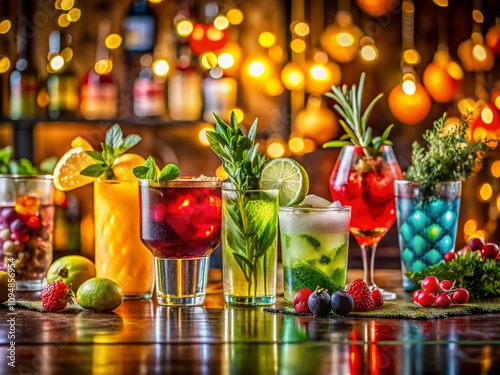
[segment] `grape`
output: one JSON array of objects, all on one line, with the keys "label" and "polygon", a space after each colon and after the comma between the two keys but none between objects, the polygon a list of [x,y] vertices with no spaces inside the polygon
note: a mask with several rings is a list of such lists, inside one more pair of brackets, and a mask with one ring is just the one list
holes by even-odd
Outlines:
[{"label": "grape", "polygon": [[443,258],[445,262],[449,262],[453,260],[457,257],[457,254],[455,252],[451,251],[445,254]]},{"label": "grape", "polygon": [[318,287],[315,292],[310,295],[308,299],[308,306],[310,311],[314,314],[318,316],[326,316],[331,310],[330,301],[330,297],[328,293],[323,289]]},{"label": "grape", "polygon": [[351,295],[347,293],[338,291],[332,294],[330,302],[330,306],[335,313],[339,315],[348,315],[352,310],[354,306],[354,301]]},{"label": "grape", "polygon": [[12,233],[18,237],[25,236],[28,232],[28,228],[21,219],[15,219],[10,225],[10,229]]},{"label": "grape", "polygon": [[475,251],[479,251],[481,250],[485,243],[484,239],[478,237],[474,237],[469,240],[468,245],[469,249]]},{"label": "grape", "polygon": [[425,290],[422,290],[418,297],[418,302],[421,306],[425,307],[429,307],[433,305],[435,301],[435,297],[433,293],[429,291]]},{"label": "grape", "polygon": [[453,293],[452,298],[454,303],[458,304],[462,304],[466,303],[469,299],[469,293],[467,290],[463,288],[459,288]]},{"label": "grape", "polygon": [[481,250],[480,249],[482,258],[496,259],[497,255],[498,255],[499,249],[498,245],[494,243],[489,242],[485,244],[484,244]]},{"label": "grape", "polygon": [[413,301],[418,303],[418,298],[420,294],[423,291],[421,290],[417,290],[412,293],[412,297]]},{"label": "grape", "polygon": [[453,285],[453,282],[449,280],[442,280],[439,285],[442,289],[447,291],[451,289]]},{"label": "grape", "polygon": [[5,207],[7,208],[3,208],[1,212],[1,216],[5,223],[9,225],[17,218],[17,214],[14,209],[13,207]]},{"label": "grape", "polygon": [[439,288],[439,283],[438,279],[434,276],[428,276],[421,282],[421,286],[424,290],[429,292],[432,293],[436,292]]},{"label": "grape", "polygon": [[308,300],[309,296],[314,292],[310,289],[308,288],[303,288],[296,292],[293,300],[293,304],[295,311],[300,313],[304,312],[305,313],[310,312],[308,305]]},{"label": "grape", "polygon": [[438,294],[435,299],[435,304],[439,307],[445,308],[449,306],[451,303],[452,302],[450,296],[446,293],[440,293],[442,294]]}]

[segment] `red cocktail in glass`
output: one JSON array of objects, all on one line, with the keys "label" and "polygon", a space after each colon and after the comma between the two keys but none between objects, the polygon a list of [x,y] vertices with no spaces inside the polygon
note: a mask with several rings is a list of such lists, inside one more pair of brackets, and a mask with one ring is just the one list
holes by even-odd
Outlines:
[{"label": "red cocktail in glass", "polygon": [[209,179],[183,178],[177,180],[161,182],[140,180],[141,239],[155,257],[157,292],[158,302],[165,305],[199,305],[204,303],[209,257],[220,241],[221,213],[221,181],[217,179]]},{"label": "red cocktail in glass", "polygon": [[380,155],[373,157],[366,154],[364,148],[359,146],[344,146],[331,175],[329,183],[332,200],[338,200],[344,206],[352,206],[350,230],[362,250],[364,273],[364,280],[372,288],[380,289],[384,299],[393,299],[397,296],[393,292],[388,292],[377,287],[373,280],[373,271],[376,247],[379,242],[396,220],[396,215],[394,191],[394,181],[404,178],[391,146],[382,146]]}]

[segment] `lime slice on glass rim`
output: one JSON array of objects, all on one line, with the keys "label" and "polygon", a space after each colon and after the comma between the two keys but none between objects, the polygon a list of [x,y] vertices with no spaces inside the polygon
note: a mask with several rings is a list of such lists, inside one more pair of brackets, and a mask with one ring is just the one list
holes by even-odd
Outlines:
[{"label": "lime slice on glass rim", "polygon": [[279,189],[279,202],[280,206],[291,206],[301,203],[308,193],[309,187],[309,178],[305,169],[296,161],[290,158],[277,158],[267,162],[262,171],[259,182],[260,189]]}]

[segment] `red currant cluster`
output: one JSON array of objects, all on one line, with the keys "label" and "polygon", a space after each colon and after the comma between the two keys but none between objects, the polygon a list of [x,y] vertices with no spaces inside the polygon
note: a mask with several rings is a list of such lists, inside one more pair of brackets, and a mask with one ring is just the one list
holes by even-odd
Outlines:
[{"label": "red currant cluster", "polygon": [[435,276],[427,276],[421,283],[422,289],[412,293],[413,301],[419,304],[423,307],[429,307],[434,305],[445,308],[451,305],[452,302],[456,304],[465,304],[469,299],[469,292],[463,288],[454,288],[454,283],[449,280],[444,280],[440,282]]},{"label": "red currant cluster", "polygon": [[[475,251],[480,252],[481,256],[485,259],[500,259],[500,255],[499,246],[495,243],[491,242],[485,243],[484,238],[475,237],[470,239],[466,247],[461,251]],[[446,253],[443,258],[445,262],[449,262],[457,258],[458,254],[452,251]]]}]

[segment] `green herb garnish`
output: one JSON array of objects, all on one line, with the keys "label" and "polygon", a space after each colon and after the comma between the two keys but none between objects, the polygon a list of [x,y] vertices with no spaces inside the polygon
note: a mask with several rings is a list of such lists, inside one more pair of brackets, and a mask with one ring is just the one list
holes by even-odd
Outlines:
[{"label": "green herb garnish", "polygon": [[455,286],[466,288],[470,293],[472,298],[484,298],[500,296],[500,268],[497,264],[497,260],[491,259],[483,259],[478,251],[468,251],[463,255],[459,256],[450,262],[444,262],[437,264],[417,273],[406,272],[405,275],[413,281],[418,283],[428,276],[434,276],[441,280],[448,280],[455,281]]},{"label": "green herb garnish", "polygon": [[[314,289],[318,284],[332,293],[336,291],[343,290],[343,287],[334,283],[321,269],[302,260],[298,259],[292,259],[289,267],[284,267],[283,271],[284,275],[289,275],[293,281],[293,287],[297,290],[304,288]],[[287,277],[284,282],[288,284]]]},{"label": "green herb garnish", "polygon": [[102,153],[94,150],[85,152],[92,158],[98,162],[91,165],[81,171],[80,174],[85,176],[94,177],[98,177],[105,173],[107,180],[114,180],[113,166],[115,159],[139,143],[142,139],[139,135],[131,134],[124,138],[123,137],[123,133],[119,125],[115,123],[106,133],[105,138],[105,142],[101,143]]},{"label": "green herb garnish", "polygon": [[159,174],[157,172],[157,166],[155,161],[153,157],[149,156],[146,161],[144,166],[138,166],[133,169],[133,174],[140,179],[144,179],[161,182],[162,181],[174,180],[178,177],[180,173],[179,169],[176,165],[172,164],[168,164],[161,170]]},{"label": "green herb garnish", "polygon": [[446,121],[446,112],[441,118],[435,121],[431,130],[425,131],[423,138],[427,143],[424,147],[415,141],[412,146],[412,163],[405,174],[405,179],[417,182],[424,186],[431,188],[437,183],[449,181],[465,181],[474,172],[479,170],[486,152],[492,148],[487,144],[492,140],[479,140],[475,142],[468,142],[466,137],[469,126],[470,117],[461,118],[459,124],[449,129],[445,129]]},{"label": "green herb garnish", "polygon": [[210,146],[222,161],[223,168],[228,175],[229,180],[236,190],[245,190],[258,189],[260,175],[266,159],[265,155],[259,151],[259,144],[254,143],[257,131],[257,118],[252,124],[247,136],[244,135],[238,124],[236,114],[232,112],[230,121],[230,125],[225,122],[218,115],[214,114],[216,125],[216,130],[206,132]]},{"label": "green herb garnish", "polygon": [[18,160],[12,160],[13,150],[11,146],[6,146],[0,150],[0,174],[32,175],[43,174],[52,174],[52,173],[57,162],[57,158],[53,157],[48,158],[43,160],[38,168],[33,165],[31,161],[25,158],[22,158]]},{"label": "green herb garnish", "polygon": [[354,85],[349,89],[346,84],[341,87],[336,86],[332,86],[332,91],[325,94],[328,97],[333,98],[337,103],[333,106],[342,117],[339,121],[346,133],[337,140],[328,142],[323,145],[324,148],[333,147],[342,147],[346,145],[355,145],[363,147],[367,157],[375,157],[381,154],[380,147],[383,145],[393,145],[388,139],[391,130],[394,125],[392,124],[387,127],[381,136],[373,137],[372,132],[372,128],[367,125],[370,114],[378,100],[384,95],[381,93],[374,98],[366,108],[364,114],[362,111],[362,104],[363,98],[365,73],[362,73],[359,82],[359,86]]}]

